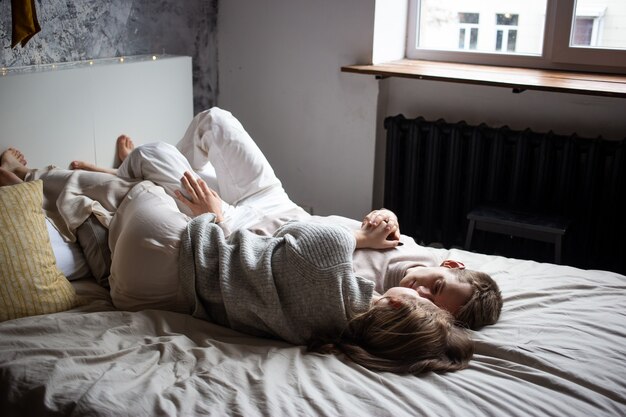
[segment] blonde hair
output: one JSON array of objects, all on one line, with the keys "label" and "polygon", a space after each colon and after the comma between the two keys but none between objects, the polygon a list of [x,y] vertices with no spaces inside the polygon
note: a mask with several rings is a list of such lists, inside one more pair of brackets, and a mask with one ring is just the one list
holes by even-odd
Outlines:
[{"label": "blonde hair", "polygon": [[458,278],[460,282],[468,283],[473,287],[473,292],[470,298],[459,310],[456,314],[457,322],[474,330],[477,330],[484,326],[496,323],[501,313],[503,302],[500,290],[497,284],[488,274],[479,271],[464,269],[456,269]]},{"label": "blonde hair", "polygon": [[466,367],[474,352],[474,345],[466,330],[455,326],[453,315],[434,306],[420,304],[414,305],[397,298],[390,297],[390,303],[377,303],[365,312],[354,316],[349,322],[345,330],[338,340],[331,341],[318,339],[309,344],[309,351],[324,353],[343,354],[354,362],[374,371],[387,371],[397,373],[417,374],[430,371],[439,372],[455,371]]}]

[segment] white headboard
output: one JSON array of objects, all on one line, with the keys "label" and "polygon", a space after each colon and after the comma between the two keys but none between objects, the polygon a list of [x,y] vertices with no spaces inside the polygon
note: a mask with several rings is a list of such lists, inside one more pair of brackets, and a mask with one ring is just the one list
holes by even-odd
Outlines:
[{"label": "white headboard", "polygon": [[40,167],[52,164],[66,168],[71,160],[79,159],[110,167],[115,161],[115,140],[120,133],[128,134],[138,144],[156,141],[164,141],[175,144],[181,138],[193,116],[191,58],[171,56],[139,56],[9,69],[0,68],[0,152],[10,146],[17,147],[26,155],[29,166]]}]

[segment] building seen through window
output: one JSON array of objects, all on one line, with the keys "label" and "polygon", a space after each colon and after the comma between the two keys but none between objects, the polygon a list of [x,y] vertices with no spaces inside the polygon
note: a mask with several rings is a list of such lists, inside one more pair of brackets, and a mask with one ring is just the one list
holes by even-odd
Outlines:
[{"label": "building seen through window", "polygon": [[547,0],[527,0],[523,1],[511,0],[419,0],[418,20],[416,29],[416,48],[432,50],[513,53],[533,54],[537,55],[541,53]]},{"label": "building seen through window", "polygon": [[[548,0],[412,0],[417,2],[414,48],[428,50],[457,51],[470,51],[494,53],[532,55],[541,56],[543,46]],[[587,46],[603,48],[626,48],[626,0],[577,0],[575,4],[575,20],[570,42],[571,46]]]}]

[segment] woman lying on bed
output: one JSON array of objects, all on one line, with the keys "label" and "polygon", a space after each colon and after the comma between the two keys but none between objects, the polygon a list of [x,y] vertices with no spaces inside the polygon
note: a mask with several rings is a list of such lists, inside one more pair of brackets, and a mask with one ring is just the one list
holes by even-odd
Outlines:
[{"label": "woman lying on bed", "polygon": [[[261,237],[243,229],[234,232],[227,238],[218,224],[223,222],[222,200],[200,180],[186,171],[183,182],[189,197],[180,199],[196,217],[191,220],[180,212],[172,199],[161,188],[146,180],[132,187],[117,209],[110,226],[110,240],[113,258],[111,280],[112,299],[117,306],[126,305],[134,309],[147,302],[158,292],[165,296],[162,306],[192,314],[252,335],[276,337],[295,344],[307,344],[314,350],[341,352],[354,361],[371,369],[415,374],[427,371],[452,371],[465,367],[473,353],[473,344],[465,331],[455,326],[451,315],[407,288],[394,287],[381,296],[374,292],[374,283],[356,276],[352,270],[352,254],[356,247],[389,248],[398,243],[386,239],[390,232],[383,221],[377,226],[353,232],[342,226],[300,222],[287,223],[272,237]],[[2,154],[0,180],[3,185],[20,182],[31,173],[25,168],[23,156],[15,149]],[[178,271],[169,276],[164,275],[173,265]],[[163,293],[164,286],[172,290],[171,294]]]},{"label": "woman lying on bed", "polygon": [[[306,223],[293,223],[280,228],[273,238],[259,238],[245,231],[237,231],[226,241],[224,232],[214,221],[228,229],[225,212],[230,212],[230,220],[237,224],[238,209],[245,207],[244,215],[253,214],[246,205],[232,207],[223,201],[200,180],[187,171],[183,179],[187,198],[176,191],[181,208],[197,216],[192,222],[175,207],[174,201],[151,183],[141,183],[131,190],[117,210],[110,228],[113,260],[110,279],[113,299],[118,308],[136,309],[154,307],[188,312],[190,303],[194,314],[251,334],[276,336],[297,344],[307,343],[325,351],[339,350],[359,363],[374,369],[416,373],[428,370],[444,371],[463,368],[471,356],[472,346],[466,334],[452,326],[451,316],[407,288],[392,288],[380,298],[373,290],[373,283],[353,275],[350,257],[355,247],[388,248],[395,246],[396,227],[378,219],[351,234],[343,227]],[[212,161],[222,178],[227,177],[233,187],[219,187],[231,191],[231,202],[244,201],[265,209],[270,216],[273,209],[284,212],[285,201],[269,190],[281,187],[270,168],[258,165],[259,160],[268,164],[256,146],[220,146],[213,136],[211,149],[204,154],[213,154]],[[162,155],[153,159],[166,144],[140,148],[126,159],[119,169],[130,177],[148,178],[153,174],[178,165]],[[236,161],[237,157],[248,164],[233,164],[244,169],[221,171],[219,160]],[[206,142],[206,134],[198,124],[192,131]],[[232,136],[221,131],[218,136],[232,145]],[[178,253],[180,237],[184,230],[181,257]],[[213,118],[232,116],[214,111]],[[254,174],[254,178],[241,176],[242,170]],[[13,172],[26,171],[18,165]],[[250,186],[258,191],[250,194]],[[181,281],[176,279],[179,268]]]},{"label": "woman lying on bed", "polygon": [[[309,215],[290,200],[265,157],[237,119],[228,112],[216,107],[196,115],[177,148],[162,144],[150,144],[133,152],[134,146],[131,139],[123,135],[118,138],[117,148],[120,159],[125,161],[119,170],[103,169],[78,161],[73,162],[74,168],[104,171],[128,178],[145,178],[163,186],[168,194],[176,199],[181,212],[193,215],[179,191],[182,172],[194,170],[200,172],[210,163],[218,173],[217,181],[211,184],[220,191],[225,221],[219,223],[227,236],[231,230],[246,228],[257,234],[270,236],[286,221],[299,220],[341,223],[356,230],[376,227],[386,220],[390,243],[401,238],[397,217],[387,209],[375,210],[366,216],[362,224],[337,216],[322,217]],[[477,271],[465,270],[462,264],[449,260],[441,264],[425,249],[406,236],[402,236],[404,245],[393,250],[356,249],[353,258],[356,275],[375,281],[378,293],[397,285],[415,289],[420,295],[453,314],[461,325],[474,329],[497,322],[503,303],[498,286],[488,275]],[[195,174],[188,178],[192,181],[199,176]]]},{"label": "woman lying on bed", "polygon": [[[290,200],[265,157],[238,121],[229,113],[216,107],[196,116],[178,146],[186,160],[173,148],[163,145],[153,145],[141,148],[120,167],[120,176],[148,178],[163,186],[171,196],[176,197],[183,171],[200,170],[209,162],[220,172],[215,187],[219,189],[223,201],[224,222],[220,223],[226,233],[239,228],[248,228],[259,234],[270,235],[287,220],[321,220],[305,212]],[[394,286],[406,286],[416,289],[419,294],[452,313],[461,324],[474,329],[497,322],[503,302],[497,285],[487,274],[458,268],[458,263],[447,261],[441,264],[426,250],[404,235],[404,246],[387,251],[360,249],[354,253],[354,267],[357,275],[376,282],[376,290],[381,293]],[[387,220],[397,227],[397,217],[386,209],[370,213],[362,225],[350,220],[347,225],[353,228],[376,226],[378,221]],[[133,150],[132,141],[123,135],[118,141],[118,151],[122,160]],[[331,216],[323,219],[346,223],[348,219]],[[179,209],[188,214],[192,214],[181,201],[177,200]],[[110,198],[110,193],[101,192],[96,199]],[[397,228],[390,236],[396,240],[400,234]],[[79,217],[74,219],[76,227],[85,219]],[[158,290],[154,301],[162,299]],[[107,215],[106,210],[101,209],[99,216]],[[97,191],[95,187],[89,187],[89,192]],[[105,209],[112,210],[112,201]],[[123,189],[114,196],[122,195]]]}]

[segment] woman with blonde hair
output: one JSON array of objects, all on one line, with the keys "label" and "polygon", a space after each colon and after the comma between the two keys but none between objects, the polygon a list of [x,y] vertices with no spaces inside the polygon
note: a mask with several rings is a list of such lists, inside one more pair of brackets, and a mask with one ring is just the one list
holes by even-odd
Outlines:
[{"label": "woman with blonde hair", "polygon": [[309,344],[309,351],[324,353],[344,354],[351,360],[371,370],[399,373],[417,374],[429,371],[440,372],[455,371],[466,367],[474,352],[474,345],[465,330],[453,325],[454,320],[450,313],[437,307],[425,299],[412,299],[410,293],[408,301],[397,295],[398,289],[394,288],[386,298],[380,297],[370,309],[353,317],[340,337],[335,340],[318,339]]}]

